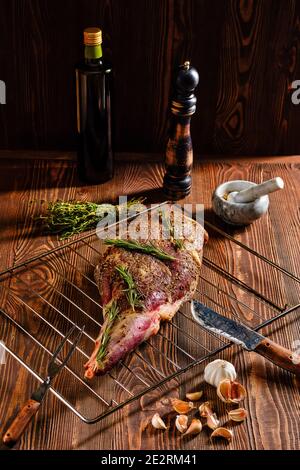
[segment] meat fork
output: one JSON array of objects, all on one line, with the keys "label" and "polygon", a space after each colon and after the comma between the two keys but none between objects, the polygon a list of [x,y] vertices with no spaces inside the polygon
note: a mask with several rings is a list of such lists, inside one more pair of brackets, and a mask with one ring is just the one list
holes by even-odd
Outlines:
[{"label": "meat fork", "polygon": [[9,447],[13,447],[18,441],[28,425],[39,409],[46,394],[50,387],[52,381],[55,377],[67,363],[74,351],[81,338],[85,327],[83,326],[80,330],[65,358],[62,361],[58,359],[58,356],[64,346],[76,328],[76,325],[73,326],[62,340],[53,354],[47,368],[47,378],[41,384],[37,390],[31,395],[31,397],[20,410],[14,420],[5,434],[3,438],[3,443]]}]

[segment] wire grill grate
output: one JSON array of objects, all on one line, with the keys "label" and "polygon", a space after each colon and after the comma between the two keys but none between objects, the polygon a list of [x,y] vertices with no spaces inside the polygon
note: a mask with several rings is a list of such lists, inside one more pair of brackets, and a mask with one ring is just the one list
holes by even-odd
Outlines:
[{"label": "wire grill grate", "polygon": [[[83,421],[90,424],[97,422],[109,414],[171,380],[177,381],[181,374],[231,345],[229,342],[212,333],[208,333],[194,321],[190,314],[189,303],[185,304],[170,323],[164,324],[156,336],[151,338],[106,375],[87,383],[83,378],[83,365],[93,350],[93,343],[101,325],[101,307],[96,283],[93,278],[93,271],[98,261],[103,244],[94,233],[79,237],[43,254],[0,273],[0,310],[2,317],[1,335],[5,341],[4,347],[14,360],[18,361],[37,379],[41,381],[49,358],[58,343],[72,325],[81,326],[86,325],[81,341],[70,361],[56,380],[51,391]],[[212,238],[217,235],[214,245],[219,244],[219,250],[205,248],[200,282],[196,295],[203,303],[252,327],[258,329],[297,309],[300,296],[300,279],[234,239],[211,224],[207,224],[207,230]],[[232,260],[248,256],[249,263],[256,266],[257,275],[250,279],[240,269],[239,263],[230,266],[224,254],[230,251]],[[259,280],[262,275],[269,275],[271,282],[276,284],[278,293],[275,299],[262,289]],[[21,345],[22,356],[17,356],[15,352],[15,336]],[[286,291],[293,292],[293,298],[286,298]],[[95,415],[91,416],[90,409]]]}]

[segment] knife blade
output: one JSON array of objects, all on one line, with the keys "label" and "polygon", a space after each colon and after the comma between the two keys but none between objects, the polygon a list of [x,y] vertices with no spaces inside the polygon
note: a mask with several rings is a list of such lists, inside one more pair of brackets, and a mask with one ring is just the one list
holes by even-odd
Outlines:
[{"label": "knife blade", "polygon": [[241,346],[248,351],[253,351],[263,356],[280,367],[300,376],[300,356],[274,342],[241,323],[221,315],[197,300],[193,300],[191,304],[191,313],[196,322],[209,331],[216,333]]}]

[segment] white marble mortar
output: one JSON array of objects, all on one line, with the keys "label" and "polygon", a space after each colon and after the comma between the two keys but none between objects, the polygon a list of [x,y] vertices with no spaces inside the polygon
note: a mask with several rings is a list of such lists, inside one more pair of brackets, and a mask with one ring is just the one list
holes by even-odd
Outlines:
[{"label": "white marble mortar", "polygon": [[240,203],[226,200],[223,196],[235,191],[239,192],[252,186],[256,186],[256,183],[243,180],[232,180],[224,183],[218,186],[214,192],[212,198],[212,204],[214,212],[227,223],[234,225],[248,225],[260,217],[267,212],[269,205],[269,197],[266,195],[259,197],[252,202]]}]

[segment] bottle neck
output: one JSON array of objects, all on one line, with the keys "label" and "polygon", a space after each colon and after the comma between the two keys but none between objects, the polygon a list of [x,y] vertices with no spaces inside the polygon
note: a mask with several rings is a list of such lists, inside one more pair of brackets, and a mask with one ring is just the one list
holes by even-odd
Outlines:
[{"label": "bottle neck", "polygon": [[85,46],[84,54],[85,60],[86,63],[92,65],[97,65],[102,63],[102,48],[101,43],[100,45],[90,46]]}]

